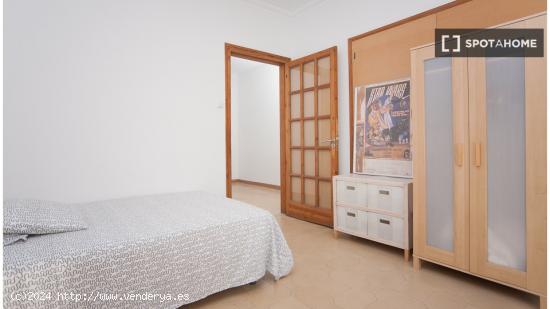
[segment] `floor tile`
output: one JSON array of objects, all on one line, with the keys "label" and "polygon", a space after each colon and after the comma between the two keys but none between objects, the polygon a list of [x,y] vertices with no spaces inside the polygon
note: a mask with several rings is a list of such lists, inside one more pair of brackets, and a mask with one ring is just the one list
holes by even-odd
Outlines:
[{"label": "floor tile", "polygon": [[234,198],[270,211],[276,218],[294,255],[295,265],[290,275],[278,281],[268,274],[255,285],[247,285],[220,292],[190,305],[189,308],[221,308],[234,309],[238,308],[303,309],[374,309],[381,308],[434,309],[447,308],[451,309],[538,308],[538,298],[532,295],[434,264],[424,263],[421,271],[414,271],[411,262],[404,263],[402,250],[344,234],[335,240],[331,229],[299,220],[280,214],[280,191],[257,186],[239,183],[233,185],[233,194]]}]

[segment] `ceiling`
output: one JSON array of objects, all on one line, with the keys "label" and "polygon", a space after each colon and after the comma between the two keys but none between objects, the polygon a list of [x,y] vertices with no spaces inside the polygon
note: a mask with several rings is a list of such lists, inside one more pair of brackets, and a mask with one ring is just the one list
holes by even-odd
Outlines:
[{"label": "ceiling", "polygon": [[245,0],[254,4],[262,7],[266,9],[287,15],[292,16],[296,15],[301,12],[326,0]]}]

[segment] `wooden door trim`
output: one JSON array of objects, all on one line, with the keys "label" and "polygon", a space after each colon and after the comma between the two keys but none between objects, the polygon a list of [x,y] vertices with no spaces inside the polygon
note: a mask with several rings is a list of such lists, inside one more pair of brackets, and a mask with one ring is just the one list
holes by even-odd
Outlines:
[{"label": "wooden door trim", "polygon": [[[331,100],[331,135],[337,138],[334,155],[332,158],[332,175],[338,175],[339,171],[339,157],[338,153],[339,145],[338,120],[338,77],[337,46],[328,49],[331,57],[331,88],[335,90],[330,92],[333,100]],[[332,193],[335,194],[335,192]]]},{"label": "wooden door trim", "polygon": [[225,43],[225,131],[226,183],[226,197],[232,198],[232,182],[231,149],[231,57],[236,57],[279,66],[279,106],[280,118],[279,122],[280,128],[280,176],[281,198],[281,212],[286,214],[286,178],[285,151],[285,145],[286,141],[285,136],[285,65],[292,60],[287,57],[282,56],[228,43]]}]

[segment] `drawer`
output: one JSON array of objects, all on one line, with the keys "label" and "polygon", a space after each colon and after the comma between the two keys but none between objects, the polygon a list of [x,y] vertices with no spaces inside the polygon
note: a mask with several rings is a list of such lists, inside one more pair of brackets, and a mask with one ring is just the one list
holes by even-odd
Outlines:
[{"label": "drawer", "polygon": [[404,232],[403,227],[403,219],[394,217],[368,212],[368,236],[376,238],[382,240],[387,241],[393,244],[403,247],[404,244],[403,239]]},{"label": "drawer", "polygon": [[398,214],[402,214],[404,205],[404,192],[403,188],[399,187],[376,185],[368,184],[368,204],[369,208],[382,210]]},{"label": "drawer", "polygon": [[336,201],[343,204],[357,206],[362,206],[366,207],[367,203],[367,185],[363,183],[359,183],[344,181],[337,181],[336,190]]},{"label": "drawer", "polygon": [[342,207],[337,207],[337,227],[343,230],[363,235],[367,235],[368,220],[367,213],[360,210]]}]

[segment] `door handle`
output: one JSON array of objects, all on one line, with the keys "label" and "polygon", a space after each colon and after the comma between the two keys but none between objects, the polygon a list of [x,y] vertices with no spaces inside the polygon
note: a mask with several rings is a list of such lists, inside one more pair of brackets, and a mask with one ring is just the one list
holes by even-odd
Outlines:
[{"label": "door handle", "polygon": [[481,159],[482,154],[481,143],[475,143],[475,165],[476,167],[480,167],[481,165]]},{"label": "door handle", "polygon": [[335,139],[327,139],[322,141],[322,143],[330,143],[330,145],[333,149],[335,147],[338,142],[338,137],[333,138]]},{"label": "door handle", "polygon": [[464,148],[462,143],[459,143],[455,144],[455,162],[458,167],[462,167],[464,158]]}]

